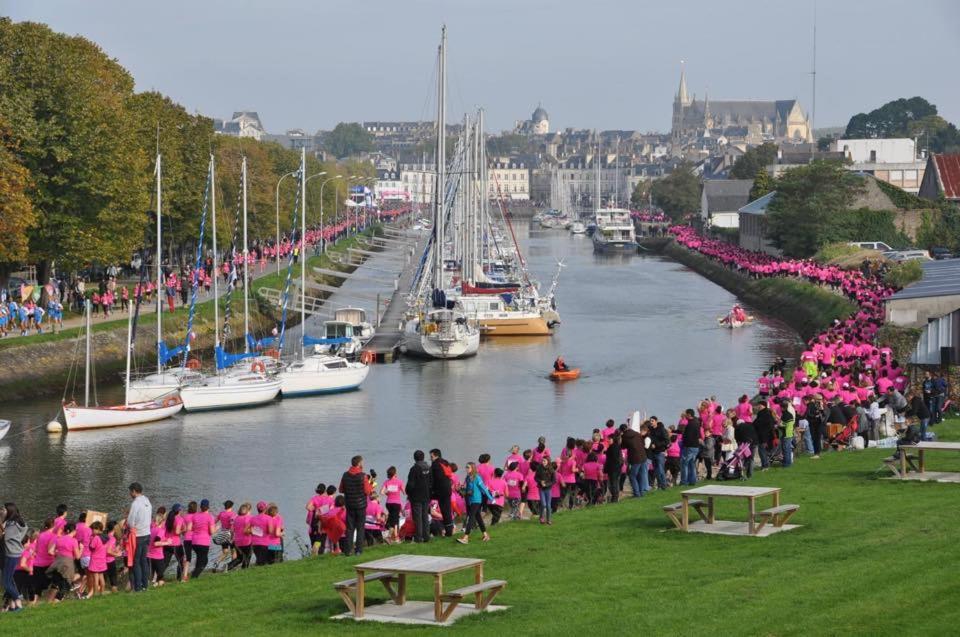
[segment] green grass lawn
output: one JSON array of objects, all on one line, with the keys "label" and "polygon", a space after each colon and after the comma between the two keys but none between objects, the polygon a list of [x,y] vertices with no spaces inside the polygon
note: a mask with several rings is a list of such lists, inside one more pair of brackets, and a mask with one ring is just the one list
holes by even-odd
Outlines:
[{"label": "green grass lawn", "polygon": [[[763,538],[687,535],[672,530],[660,507],[679,498],[679,488],[620,503],[558,515],[552,528],[525,521],[492,528],[493,542],[462,547],[447,539],[424,546],[384,547],[368,550],[366,559],[402,552],[485,557],[487,577],[505,579],[510,583],[497,602],[512,607],[505,612],[469,617],[446,629],[330,621],[329,617],[346,610],[330,583],[351,576],[352,558],[334,557],[289,562],[268,568],[210,576],[185,584],[175,584],[134,597],[128,594],[38,608],[0,619],[5,635],[67,634],[79,626],[103,628],[110,634],[146,634],[152,630],[200,630],[209,634],[303,635],[330,634],[357,635],[418,634],[437,629],[444,634],[597,635],[631,632],[675,635],[956,634],[960,611],[956,596],[960,547],[956,539],[960,485],[881,480],[880,461],[890,449],[826,454],[821,460],[800,459],[793,468],[758,473],[748,484],[781,486],[783,502],[802,505],[793,521],[803,528]],[[932,469],[960,471],[960,459],[937,453],[929,460]],[[743,519],[745,506],[740,502],[720,502],[719,518]],[[409,598],[428,600],[431,595],[427,578],[412,578]],[[960,439],[960,419],[935,427],[941,439]],[[367,603],[384,600],[381,586],[374,583]],[[471,575],[464,573],[446,585],[464,585]],[[301,512],[286,512],[288,520],[300,522]]]}]

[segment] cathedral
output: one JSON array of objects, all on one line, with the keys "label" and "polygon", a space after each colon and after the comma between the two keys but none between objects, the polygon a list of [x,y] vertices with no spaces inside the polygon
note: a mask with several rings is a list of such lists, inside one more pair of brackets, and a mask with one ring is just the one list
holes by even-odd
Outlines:
[{"label": "cathedral", "polygon": [[671,136],[675,140],[704,136],[723,136],[729,139],[745,139],[753,143],[767,141],[812,142],[812,132],[807,118],[797,100],[736,100],[710,101],[706,95],[702,101],[688,93],[685,78],[685,70],[681,69],[679,88],[673,103]]}]

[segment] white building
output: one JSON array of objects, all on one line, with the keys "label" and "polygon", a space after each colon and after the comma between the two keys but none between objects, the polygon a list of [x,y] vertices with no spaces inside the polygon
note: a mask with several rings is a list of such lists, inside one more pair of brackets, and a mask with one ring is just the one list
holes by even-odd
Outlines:
[{"label": "white building", "polygon": [[423,204],[432,204],[435,185],[436,175],[433,164],[400,164],[400,181],[401,187],[409,196],[412,202]]},{"label": "white building", "polygon": [[530,169],[522,163],[513,162],[507,158],[496,158],[488,164],[488,198],[493,199],[530,200]]},{"label": "white building", "polygon": [[849,163],[847,167],[851,170],[870,174],[879,180],[889,183],[915,195],[919,191],[926,165],[926,159],[917,156],[915,140],[907,138],[871,139],[838,139],[832,143],[831,151],[843,153]]},{"label": "white building", "polygon": [[705,225],[722,228],[739,228],[739,210],[749,203],[749,194],[753,186],[753,180],[715,179],[704,180],[701,196],[701,217]]},{"label": "white building", "polygon": [[239,112],[234,112],[232,118],[227,120],[214,119],[214,129],[216,133],[221,134],[239,137],[248,137],[261,141],[266,134],[257,112],[251,111],[241,111]]},{"label": "white building", "polygon": [[410,201],[410,192],[401,178],[401,174],[398,170],[382,169],[377,169],[377,180],[374,187],[374,198],[381,203],[388,201],[402,201],[406,202]]}]

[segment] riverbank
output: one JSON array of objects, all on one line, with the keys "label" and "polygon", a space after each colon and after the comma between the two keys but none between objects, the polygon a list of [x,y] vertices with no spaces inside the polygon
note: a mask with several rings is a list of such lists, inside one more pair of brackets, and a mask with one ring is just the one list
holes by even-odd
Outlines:
[{"label": "riverbank", "polygon": [[[83,335],[83,328],[72,328],[57,332],[0,340],[0,351],[5,360],[25,362],[21,364],[0,365],[0,395],[3,401],[19,400],[28,397],[60,395],[73,375],[79,373],[78,381],[82,393],[83,373],[83,344],[76,341]],[[118,319],[93,323],[93,345],[96,375],[101,382],[115,384],[126,363],[127,315],[117,311]],[[282,289],[286,274],[285,262],[279,274],[273,273],[254,278],[250,283],[250,325],[254,334],[261,336],[269,333],[279,319],[279,312],[256,293],[260,287]],[[192,344],[192,354],[203,361],[212,357],[215,329],[212,297],[197,303],[193,330],[198,337]],[[156,364],[156,313],[143,313],[139,319],[134,351],[140,364],[149,367]],[[338,288],[345,279],[315,274],[311,268],[317,267],[349,273],[357,268],[336,264],[325,255],[307,257],[308,276],[311,280]],[[169,344],[182,341],[186,332],[188,309],[178,304],[174,313],[163,313],[164,336]],[[231,334],[243,334],[242,296],[238,290],[233,293],[231,300]],[[356,245],[357,237],[347,237],[330,246],[331,251],[345,250]],[[288,327],[299,322],[300,312],[288,312]],[[293,267],[292,277],[298,286],[300,269],[299,263]],[[380,228],[376,226],[367,230],[363,235],[377,234]],[[221,296],[221,318],[225,308]],[[233,345],[244,346],[239,339]]]},{"label": "riverbank", "polygon": [[[745,635],[912,634],[949,634],[960,619],[960,610],[943,588],[960,556],[960,546],[951,541],[956,514],[943,503],[956,495],[957,485],[883,480],[886,470],[877,472],[890,449],[870,449],[860,452],[832,452],[815,461],[802,456],[792,468],[756,473],[749,485],[782,487],[784,500],[802,507],[792,521],[802,528],[764,538],[736,538],[674,532],[660,508],[679,499],[679,489],[650,493],[642,499],[560,513],[550,528],[529,521],[492,526],[492,542],[460,546],[451,540],[368,549],[365,560],[403,553],[485,558],[486,576],[509,581],[498,602],[511,608],[504,612],[470,617],[445,630],[444,635],[621,633],[626,620],[638,630],[660,634],[714,635],[735,626]],[[334,621],[329,618],[346,610],[331,583],[350,577],[358,559],[326,556],[201,578],[185,584],[172,584],[134,596],[125,593],[91,600],[38,607],[1,620],[8,636],[69,632],[82,625],[106,626],[111,633],[140,634],[157,622],[227,635],[383,635],[384,625]],[[935,427],[941,440],[960,440],[960,420],[955,418]],[[409,599],[430,599],[428,578],[410,578]],[[720,501],[719,518],[743,519],[742,503]],[[959,471],[960,459],[937,456],[937,469]],[[290,530],[302,533],[302,516],[290,511]],[[368,588],[373,604],[385,600],[380,587]],[[444,582],[449,588],[467,583],[466,574]],[[424,628],[395,626],[389,630],[419,634]],[[916,612],[919,599],[925,612]]]},{"label": "riverbank", "polygon": [[856,312],[856,306],[845,298],[831,291],[808,282],[786,277],[776,278],[753,279],[727,268],[713,260],[683,247],[675,241],[671,241],[662,248],[662,254],[690,268],[699,274],[730,291],[750,306],[787,323],[806,340],[828,326],[836,319],[844,318]]}]

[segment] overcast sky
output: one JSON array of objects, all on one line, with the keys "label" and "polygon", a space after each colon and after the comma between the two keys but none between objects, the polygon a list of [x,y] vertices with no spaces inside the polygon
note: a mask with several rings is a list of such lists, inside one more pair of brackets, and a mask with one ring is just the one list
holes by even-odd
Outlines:
[{"label": "overcast sky", "polygon": [[[456,119],[479,104],[487,109],[490,130],[510,128],[517,119],[526,119],[539,102],[549,111],[552,129],[568,127],[668,130],[681,59],[686,61],[689,91],[715,99],[732,98],[799,99],[805,111],[811,107],[813,1],[747,0],[708,1],[568,0],[352,0],[334,2],[278,0],[256,2],[240,0],[0,0],[0,15],[47,23],[55,30],[89,37],[133,73],[138,90],[158,89],[193,111],[216,117],[229,117],[233,110],[257,110],[268,132],[281,132],[288,128],[329,129],[339,121],[432,119],[435,54],[442,22],[448,25],[449,118]],[[845,124],[851,115],[899,97],[921,95],[937,105],[945,118],[960,124],[960,82],[955,70],[960,57],[960,1],[946,0],[905,3],[901,0],[818,0],[816,127]]]}]

